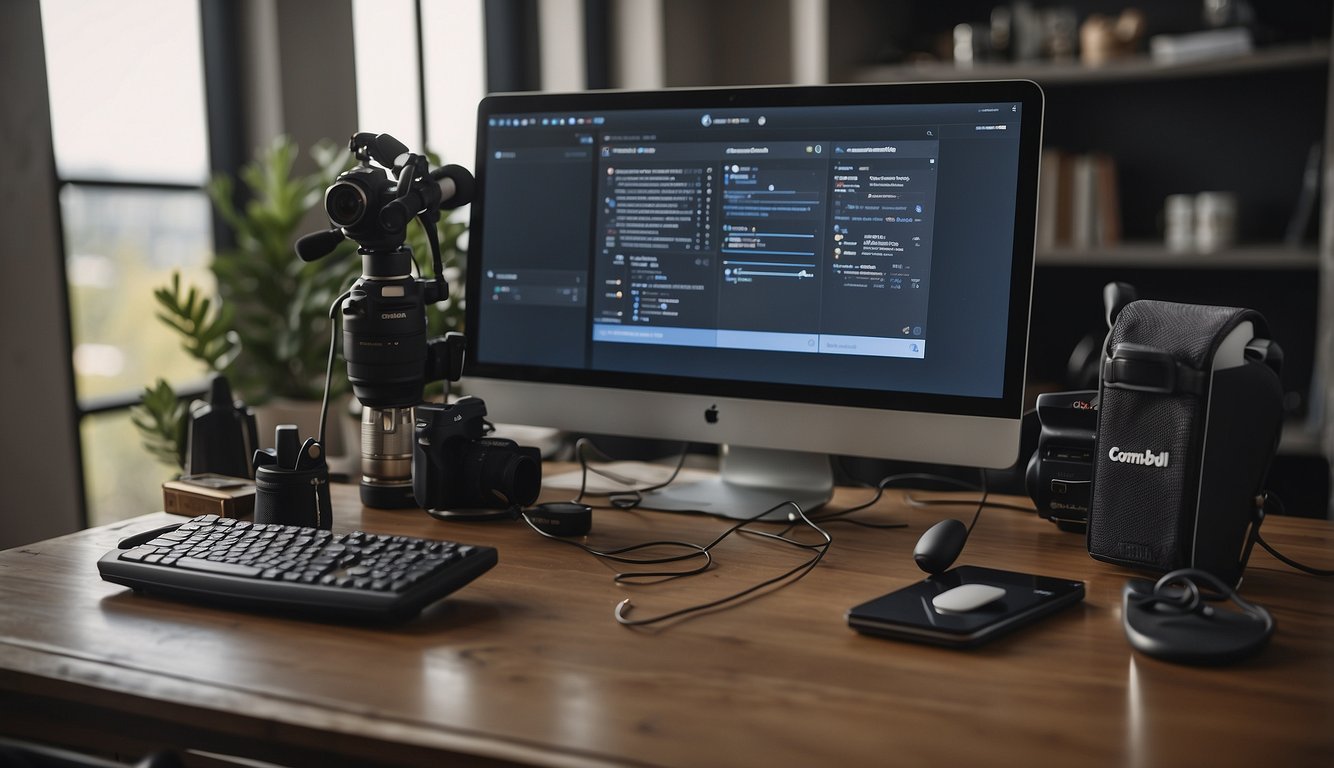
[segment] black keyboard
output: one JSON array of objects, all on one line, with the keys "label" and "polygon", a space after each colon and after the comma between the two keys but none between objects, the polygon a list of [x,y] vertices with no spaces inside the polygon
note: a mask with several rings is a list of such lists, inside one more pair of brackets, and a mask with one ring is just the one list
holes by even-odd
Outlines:
[{"label": "black keyboard", "polygon": [[497,563],[497,552],[493,547],[473,546],[447,541],[357,532],[338,534],[306,527],[264,524],[207,515],[131,538],[99,559],[98,568],[103,580],[147,592],[230,606],[339,620],[403,620],[416,616],[424,607],[474,580]]}]

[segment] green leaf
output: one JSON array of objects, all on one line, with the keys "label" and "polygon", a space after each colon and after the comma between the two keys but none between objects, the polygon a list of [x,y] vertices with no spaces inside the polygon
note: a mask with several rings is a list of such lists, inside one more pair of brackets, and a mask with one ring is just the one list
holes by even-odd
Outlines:
[{"label": "green leaf", "polygon": [[177,395],[168,382],[159,378],[153,386],[145,388],[140,403],[130,409],[131,421],[139,432],[145,447],[153,457],[163,463],[180,469],[184,467],[184,444],[188,414],[188,407]]},{"label": "green leaf", "polygon": [[224,359],[232,350],[232,344],[225,338],[232,321],[231,307],[215,308],[210,299],[201,297],[196,287],[190,286],[183,297],[179,271],[173,271],[170,287],[155,289],[154,295],[159,307],[157,317],[181,336],[182,347],[189,355],[205,364],[212,371],[222,371],[225,367]]}]

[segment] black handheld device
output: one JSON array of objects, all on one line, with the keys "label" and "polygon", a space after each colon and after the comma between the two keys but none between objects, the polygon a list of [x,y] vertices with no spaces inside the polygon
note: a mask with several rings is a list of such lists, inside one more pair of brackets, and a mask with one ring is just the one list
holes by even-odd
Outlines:
[{"label": "black handheld device", "polygon": [[[861,633],[952,647],[974,647],[1081,601],[1085,594],[1084,582],[973,566],[960,566],[851,608],[847,613],[848,626]],[[951,610],[935,598],[970,585],[1004,591],[999,595],[971,610]]]}]

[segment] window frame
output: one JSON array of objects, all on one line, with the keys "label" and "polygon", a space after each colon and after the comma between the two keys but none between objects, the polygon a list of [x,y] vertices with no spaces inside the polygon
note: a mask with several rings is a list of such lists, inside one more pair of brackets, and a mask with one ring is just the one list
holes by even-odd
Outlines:
[{"label": "window frame", "polygon": [[[245,30],[243,4],[225,0],[198,0],[209,179],[219,175],[235,177],[246,163],[249,114],[244,80]],[[485,90],[537,90],[540,86],[536,0],[483,0]],[[207,193],[207,183],[195,184],[137,178],[111,180],[61,175],[52,162],[55,219],[58,223],[57,243],[63,258],[60,268],[64,324],[70,352],[74,349],[73,307],[65,260],[69,254],[59,196],[67,185],[99,189]],[[81,527],[88,527],[90,514],[82,432],[86,418],[126,411],[140,402],[141,393],[133,391],[86,397],[80,395],[72,366],[70,389],[73,394],[74,437],[80,505],[78,516]],[[589,86],[605,86],[607,79],[606,60],[608,3],[603,0],[585,0],[585,21],[594,33],[589,38]],[[415,60],[418,73],[418,102],[421,136],[428,136],[427,88],[424,51],[423,0],[414,0],[415,34]],[[212,206],[212,238],[215,251],[235,247],[234,235]],[[179,396],[188,401],[207,394],[206,381],[176,383]],[[244,190],[236,184],[234,203],[244,205]]]}]

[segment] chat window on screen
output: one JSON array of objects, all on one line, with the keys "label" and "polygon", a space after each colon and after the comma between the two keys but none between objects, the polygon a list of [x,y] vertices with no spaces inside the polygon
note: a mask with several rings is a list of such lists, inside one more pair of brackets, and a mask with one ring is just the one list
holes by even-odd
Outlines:
[{"label": "chat window on screen", "polygon": [[593,318],[593,341],[907,358],[925,358],[938,141],[869,142],[814,140],[747,143],[630,142],[604,145],[600,152]]}]

